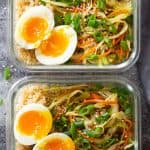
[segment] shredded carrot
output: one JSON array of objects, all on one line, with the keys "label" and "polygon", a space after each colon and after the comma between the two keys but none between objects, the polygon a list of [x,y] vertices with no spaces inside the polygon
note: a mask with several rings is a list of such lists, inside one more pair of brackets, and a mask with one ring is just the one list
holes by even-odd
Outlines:
[{"label": "shredded carrot", "polygon": [[110,48],[108,51],[100,55],[100,58],[104,57],[110,54],[112,51]]},{"label": "shredded carrot", "polygon": [[95,93],[91,93],[91,98],[96,99],[102,99],[102,96],[99,95]]},{"label": "shredded carrot", "polygon": [[80,39],[77,46],[79,48],[83,48],[88,47],[89,44],[90,46],[93,41],[94,43],[94,39],[92,38],[88,38],[87,40],[87,37],[83,37],[85,38]]},{"label": "shredded carrot", "polygon": [[122,53],[120,53],[121,55],[121,59],[123,56],[123,50],[122,48],[120,52]]},{"label": "shredded carrot", "polygon": [[59,117],[59,113],[57,111],[56,114],[54,117],[54,119],[57,119]]},{"label": "shredded carrot", "polygon": [[67,116],[69,117],[69,121],[72,122],[72,116],[71,115]]},{"label": "shredded carrot", "polygon": [[123,120],[128,124],[128,129],[123,128],[125,129],[123,129],[123,134],[122,134],[124,141],[125,139],[124,146],[128,144],[128,141],[129,139],[132,135],[131,129],[133,125],[132,121],[128,119]]},{"label": "shredded carrot", "polygon": [[125,122],[129,125],[129,129],[131,129],[133,124],[131,120],[127,119],[125,119]]},{"label": "shredded carrot", "polygon": [[113,45],[117,45],[120,41],[124,39],[125,35],[126,34],[123,34],[115,40],[115,44]]},{"label": "shredded carrot", "polygon": [[115,45],[115,40],[114,38],[112,42],[113,46]]},{"label": "shredded carrot", "polygon": [[76,54],[72,56],[71,60],[72,60],[77,63],[80,63],[83,59],[83,54]]},{"label": "shredded carrot", "polygon": [[121,58],[120,51],[121,50],[115,50],[115,52],[119,58]]},{"label": "shredded carrot", "polygon": [[117,104],[118,102],[115,100],[110,100],[96,99],[87,99],[83,101],[83,104],[88,104],[95,103],[99,103],[107,105],[113,104]]},{"label": "shredded carrot", "polygon": [[73,7],[67,8],[67,10],[75,13],[84,12],[86,11],[86,8],[81,5],[81,7]]},{"label": "shredded carrot", "polygon": [[123,137],[125,140],[128,139],[128,131],[125,129],[123,129]]},{"label": "shredded carrot", "polygon": [[90,49],[86,50],[83,56],[83,59],[90,55],[95,53],[96,49],[96,46]]},{"label": "shredded carrot", "polygon": [[90,49],[87,51],[87,54],[89,54],[96,51],[96,47],[94,47]]},{"label": "shredded carrot", "polygon": [[126,146],[128,143],[129,138],[131,135],[129,130],[124,129],[123,132],[123,137],[125,141],[123,145]]},{"label": "shredded carrot", "polygon": [[120,59],[123,57],[123,50],[121,49],[117,50],[115,50]]}]

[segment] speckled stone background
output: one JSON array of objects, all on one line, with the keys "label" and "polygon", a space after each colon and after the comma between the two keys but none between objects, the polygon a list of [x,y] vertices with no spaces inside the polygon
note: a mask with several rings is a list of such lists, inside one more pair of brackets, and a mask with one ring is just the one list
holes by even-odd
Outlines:
[{"label": "speckled stone background", "polygon": [[[150,150],[150,104],[150,92],[150,40],[150,21],[149,17],[150,11],[150,1],[148,0],[142,0],[142,17],[141,24],[142,28],[141,37],[141,55],[139,60],[137,64],[134,66],[128,71],[120,75],[126,77],[132,81],[138,86],[142,96],[142,126],[142,142],[143,150]],[[7,54],[7,50],[9,45],[8,40],[9,33],[7,29],[8,29],[8,4],[7,0],[0,0],[0,98],[4,98],[4,103],[0,108],[0,150],[6,150],[6,146],[5,141],[6,141],[5,134],[6,129],[5,128],[5,122],[6,112],[8,108],[5,106],[7,93],[10,87],[16,80],[30,74],[23,72],[19,71],[19,69],[14,66],[13,66],[12,62],[9,61]],[[11,68],[12,72],[12,76],[10,80],[6,82],[3,78],[3,70],[5,66],[9,66]],[[66,75],[65,73],[62,75]]]}]

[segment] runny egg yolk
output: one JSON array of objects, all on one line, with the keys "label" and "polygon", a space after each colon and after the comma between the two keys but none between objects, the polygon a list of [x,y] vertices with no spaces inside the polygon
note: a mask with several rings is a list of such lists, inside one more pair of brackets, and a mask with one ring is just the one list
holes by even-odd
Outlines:
[{"label": "runny egg yolk", "polygon": [[48,40],[43,41],[40,46],[40,49],[43,55],[44,54],[46,56],[56,57],[60,56],[64,53],[67,48],[69,44],[69,38],[65,32],[64,29],[61,29],[57,30],[53,30],[51,35]]},{"label": "runny egg yolk", "polygon": [[53,140],[46,144],[44,149],[47,150],[61,150],[59,149],[63,150],[67,150],[67,148],[64,142],[60,139],[53,139]]},{"label": "runny egg yolk", "polygon": [[31,136],[33,135],[35,139],[39,139],[47,135],[49,132],[51,128],[52,124],[52,118],[50,113],[49,112],[41,111],[27,111],[29,112],[24,112],[20,117],[18,123],[17,129],[23,134],[27,136]]},{"label": "runny egg yolk", "polygon": [[52,139],[44,146],[44,150],[75,150],[75,148],[74,144],[72,140],[68,138],[68,139],[54,138]]},{"label": "runny egg yolk", "polygon": [[27,42],[32,43],[33,43],[39,40],[43,39],[43,38],[45,34],[46,29],[47,31],[48,25],[48,24],[46,20],[42,18],[38,17],[32,17],[26,21],[23,26],[22,32],[22,36]]}]

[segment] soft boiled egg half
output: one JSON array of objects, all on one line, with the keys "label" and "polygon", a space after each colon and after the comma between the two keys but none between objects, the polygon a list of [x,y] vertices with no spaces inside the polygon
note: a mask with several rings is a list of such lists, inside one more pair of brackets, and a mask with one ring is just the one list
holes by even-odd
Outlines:
[{"label": "soft boiled egg half", "polygon": [[58,26],[53,29],[49,38],[41,42],[40,46],[36,49],[35,54],[37,59],[41,64],[48,65],[57,65],[62,64],[70,59],[70,58],[73,54],[76,48],[77,42],[77,34],[75,31],[71,26],[67,25],[62,25]]},{"label": "soft boiled egg half", "polygon": [[34,146],[33,150],[75,150],[75,145],[71,138],[65,134],[61,133],[53,133],[44,138],[38,143]]},{"label": "soft boiled egg half", "polygon": [[15,40],[18,45],[23,48],[27,49],[31,49],[36,48],[40,45],[41,41],[48,38],[51,32],[49,32],[53,29],[54,25],[54,17],[53,13],[51,9],[44,6],[37,6],[27,9],[19,19],[16,25],[15,34]]},{"label": "soft boiled egg half", "polygon": [[27,105],[26,105],[17,113],[14,124],[14,135],[16,139],[20,144],[27,145],[32,145],[36,143],[44,137],[47,136],[50,131],[52,127],[52,116],[50,112],[47,107],[44,106],[40,104],[29,104]]}]

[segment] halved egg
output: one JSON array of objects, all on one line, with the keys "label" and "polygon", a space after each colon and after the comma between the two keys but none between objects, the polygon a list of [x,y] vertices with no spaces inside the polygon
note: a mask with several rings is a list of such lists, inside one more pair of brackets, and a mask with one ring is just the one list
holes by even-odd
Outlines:
[{"label": "halved egg", "polygon": [[34,146],[33,150],[75,150],[75,145],[71,138],[65,134],[61,133],[53,133],[44,138],[38,143]]},{"label": "halved egg", "polygon": [[26,105],[17,113],[14,124],[14,135],[16,139],[20,144],[27,145],[32,145],[34,144],[41,139],[46,136],[50,131],[52,127],[52,116],[50,112],[47,107],[44,106],[40,104],[29,104],[27,105]]},{"label": "halved egg", "polygon": [[63,25],[55,27],[51,34],[51,36],[46,40],[42,41],[38,49],[35,51],[36,57],[41,64],[48,65],[55,65],[62,64],[68,60],[70,59],[70,58],[73,54],[76,48],[77,42],[77,35],[75,31],[71,26],[66,25]]},{"label": "halved egg", "polygon": [[49,32],[53,29],[54,25],[54,17],[53,13],[51,9],[44,6],[36,6],[30,8],[25,11],[18,21],[16,25],[15,34],[15,40],[18,45],[23,48],[30,49],[36,48],[40,45],[41,41],[48,38],[51,32]]}]

